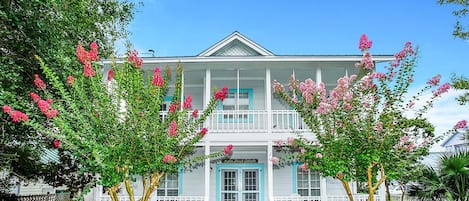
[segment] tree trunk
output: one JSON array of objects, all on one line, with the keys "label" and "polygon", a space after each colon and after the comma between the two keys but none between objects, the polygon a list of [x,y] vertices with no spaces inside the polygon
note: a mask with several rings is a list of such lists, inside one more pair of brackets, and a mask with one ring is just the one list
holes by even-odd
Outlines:
[{"label": "tree trunk", "polygon": [[131,183],[129,179],[127,179],[124,181],[127,192],[129,196],[130,201],[135,201],[134,195],[133,188],[131,185]]},{"label": "tree trunk", "polygon": [[386,193],[386,201],[391,201],[391,198],[389,188],[389,183],[390,181],[389,180],[385,180],[384,185],[385,183]]},{"label": "tree trunk", "polygon": [[343,186],[346,191],[347,195],[349,199],[349,201],[354,201],[354,200],[348,181],[344,180],[343,177],[344,176],[343,173],[337,173],[336,176],[337,179],[339,179]]},{"label": "tree trunk", "polygon": [[122,183],[119,183],[115,185],[109,188],[108,187],[108,192],[112,201],[118,201],[118,199],[117,192],[121,184]]},{"label": "tree trunk", "polygon": [[380,178],[376,183],[374,186],[372,182],[373,174],[372,176],[373,171],[371,170],[379,163],[371,163],[367,170],[368,186],[369,190],[369,194],[368,201],[374,201],[374,194],[375,192],[379,187],[386,179],[386,177],[384,173],[384,169],[382,164],[380,162],[379,166]]},{"label": "tree trunk", "polygon": [[[142,197],[139,201],[148,201],[151,195],[154,191],[155,189],[159,187],[161,179],[165,174],[164,172],[153,172],[150,176],[150,180],[149,185],[148,187],[144,193]],[[143,176],[142,179],[144,179]]]}]

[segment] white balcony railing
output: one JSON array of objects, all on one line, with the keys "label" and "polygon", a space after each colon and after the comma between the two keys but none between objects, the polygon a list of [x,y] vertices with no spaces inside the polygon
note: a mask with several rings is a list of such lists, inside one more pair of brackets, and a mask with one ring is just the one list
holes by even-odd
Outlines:
[{"label": "white balcony railing", "polygon": [[[223,133],[227,132],[231,133],[236,132],[264,133],[270,131],[273,133],[298,132],[304,132],[308,131],[306,125],[296,111],[290,110],[274,110],[270,111],[262,110],[251,110],[225,111],[217,110],[212,113],[207,121],[207,127],[211,133]],[[269,119],[271,119],[271,123],[269,126]]]},{"label": "white balcony railing", "polygon": [[[203,196],[157,196],[152,196],[151,198],[150,196],[150,201],[204,201],[205,197]],[[129,196],[118,196],[118,200],[121,201],[130,201],[130,200]],[[99,201],[111,201],[111,200],[110,196],[104,195],[105,196],[101,196]],[[140,199],[140,197],[136,196],[136,200]]]},{"label": "white balcony railing", "polygon": [[[263,133],[270,132],[274,133],[303,132],[307,132],[308,128],[301,118],[299,113],[293,110],[273,110],[269,111],[263,110],[215,110],[206,121],[206,127],[209,129],[210,133],[238,133],[242,132],[257,133]],[[168,115],[167,111],[160,113],[162,119],[166,119]],[[269,117],[271,120],[271,125],[269,125]]]},{"label": "white balcony railing", "polygon": [[275,196],[274,199],[274,201],[321,201],[321,197],[319,196]]}]

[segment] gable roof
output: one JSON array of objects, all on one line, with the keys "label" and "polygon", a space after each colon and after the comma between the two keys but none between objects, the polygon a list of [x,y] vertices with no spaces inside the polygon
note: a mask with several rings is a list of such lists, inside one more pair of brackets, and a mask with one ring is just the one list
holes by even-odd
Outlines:
[{"label": "gable roof", "polygon": [[253,41],[249,39],[237,31],[236,31],[231,34],[213,45],[196,56],[204,57],[213,56],[274,56],[274,54]]},{"label": "gable roof", "polygon": [[464,135],[466,135],[466,132],[462,131],[458,131],[454,133],[444,141],[444,142],[440,145],[444,147],[453,145],[459,141],[459,143],[464,142]]}]

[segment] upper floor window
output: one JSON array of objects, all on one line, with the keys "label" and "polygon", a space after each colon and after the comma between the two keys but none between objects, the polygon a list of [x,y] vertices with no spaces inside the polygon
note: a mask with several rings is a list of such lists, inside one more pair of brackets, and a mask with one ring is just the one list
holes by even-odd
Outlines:
[{"label": "upper floor window", "polygon": [[247,110],[252,110],[253,106],[253,98],[252,89],[242,88],[238,89],[234,88],[235,89],[229,89],[227,96],[224,101],[219,103],[219,110],[227,111],[222,114],[218,119],[227,122],[249,121],[252,120],[252,116],[248,114]]},{"label": "upper floor window", "polygon": [[302,170],[299,164],[297,164],[293,166],[294,170],[294,180],[296,180],[294,184],[294,192],[302,196],[320,196],[320,176],[319,172],[310,170],[306,171]]}]

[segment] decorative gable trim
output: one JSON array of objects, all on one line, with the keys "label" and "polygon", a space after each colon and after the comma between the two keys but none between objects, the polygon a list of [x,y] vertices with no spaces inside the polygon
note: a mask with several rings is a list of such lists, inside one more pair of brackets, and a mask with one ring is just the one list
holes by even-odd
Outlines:
[{"label": "decorative gable trim", "polygon": [[240,33],[236,31],[231,34],[199,54],[197,56],[201,57],[216,56],[270,56],[274,56],[274,54],[253,41],[249,39]]}]

